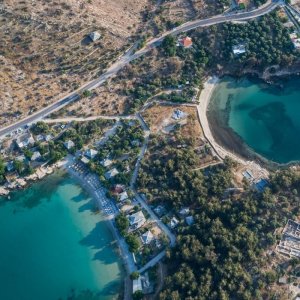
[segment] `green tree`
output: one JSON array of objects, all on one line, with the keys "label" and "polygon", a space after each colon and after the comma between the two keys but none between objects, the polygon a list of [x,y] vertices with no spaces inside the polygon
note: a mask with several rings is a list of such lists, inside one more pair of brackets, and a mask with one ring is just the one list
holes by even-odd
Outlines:
[{"label": "green tree", "polygon": [[139,272],[135,271],[136,272],[132,272],[130,275],[130,277],[133,281],[134,280],[138,279],[140,275]]},{"label": "green tree", "polygon": [[125,214],[124,213],[120,213],[115,219],[116,225],[119,231],[122,235],[125,235],[127,233],[129,226],[129,221]]},{"label": "green tree", "polygon": [[125,239],[125,240],[129,247],[130,252],[136,253],[140,246],[140,244],[138,238],[133,234],[128,234]]},{"label": "green tree", "polygon": [[167,35],[169,36],[165,37],[162,43],[162,47],[164,51],[167,56],[174,56],[176,53],[176,38],[171,35]]}]

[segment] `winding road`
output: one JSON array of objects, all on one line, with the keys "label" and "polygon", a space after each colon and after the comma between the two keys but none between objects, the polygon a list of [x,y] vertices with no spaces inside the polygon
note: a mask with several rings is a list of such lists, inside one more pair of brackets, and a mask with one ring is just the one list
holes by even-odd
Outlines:
[{"label": "winding road", "polygon": [[133,52],[135,48],[134,46],[129,50],[107,69],[108,70],[98,78],[85,84],[75,91],[74,91],[62,98],[35,113],[15,123],[1,129],[0,130],[0,139],[11,133],[19,128],[27,126],[38,121],[69,104],[79,99],[81,94],[85,90],[92,90],[100,86],[110,78],[116,75],[121,69],[132,61],[144,55],[159,45],[160,45],[164,38],[169,35],[176,35],[200,27],[205,27],[226,22],[235,21],[240,21],[252,19],[266,14],[270,12],[280,5],[285,4],[280,0],[273,0],[275,1],[268,0],[266,4],[254,10],[245,12],[218,15],[210,18],[192,21],[183,24],[170,31],[166,32],[158,38],[155,38],[146,43],[145,47],[134,53]]}]

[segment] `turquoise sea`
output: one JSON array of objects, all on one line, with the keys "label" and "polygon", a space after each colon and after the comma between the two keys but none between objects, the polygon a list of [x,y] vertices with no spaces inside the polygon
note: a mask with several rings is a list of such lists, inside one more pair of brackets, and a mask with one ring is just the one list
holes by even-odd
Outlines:
[{"label": "turquoise sea", "polygon": [[2,198],[0,202],[0,299],[7,300],[56,300],[60,299],[93,300],[102,300],[116,299],[122,286],[123,271],[114,240],[110,230],[100,214],[95,214],[93,201],[74,181],[65,175],[58,174],[52,175],[24,190],[13,193],[10,200]]},{"label": "turquoise sea", "polygon": [[[270,85],[257,80],[252,80],[245,78],[237,80],[232,78],[226,77],[218,84],[213,94],[209,108],[209,115],[213,116],[219,126],[228,128],[227,132],[223,134],[228,139],[227,133],[231,131],[237,134],[248,147],[267,159],[280,163],[287,163],[300,160],[300,77],[294,77],[280,82],[280,86]],[[217,134],[218,128],[214,127],[213,131]],[[227,141],[223,137],[225,145]]]}]

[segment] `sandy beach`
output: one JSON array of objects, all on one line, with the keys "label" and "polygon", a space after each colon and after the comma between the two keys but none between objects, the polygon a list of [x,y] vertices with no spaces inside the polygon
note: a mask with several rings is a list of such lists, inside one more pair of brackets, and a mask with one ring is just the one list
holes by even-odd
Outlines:
[{"label": "sandy beach", "polygon": [[210,128],[209,123],[207,116],[207,112],[209,103],[214,90],[220,80],[218,77],[214,76],[208,78],[204,85],[204,87],[200,94],[199,99],[199,103],[197,106],[197,110],[200,123],[202,127],[205,138],[206,138],[218,157],[222,160],[226,157],[229,157],[234,160],[238,162],[238,163],[251,169],[255,169],[259,174],[262,174],[262,177],[267,177],[270,173],[255,162],[244,159],[236,154],[231,152],[220,145],[216,141],[212,133]]}]

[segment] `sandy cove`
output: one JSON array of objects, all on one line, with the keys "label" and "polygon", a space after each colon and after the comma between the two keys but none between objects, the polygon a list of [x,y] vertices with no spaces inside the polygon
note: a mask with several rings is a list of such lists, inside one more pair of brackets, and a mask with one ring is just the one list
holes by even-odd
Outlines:
[{"label": "sandy cove", "polygon": [[217,76],[213,76],[208,78],[204,85],[203,89],[200,94],[199,99],[199,103],[197,106],[198,117],[205,137],[206,138],[218,157],[223,161],[225,157],[229,157],[236,161],[240,164],[247,167],[252,170],[254,169],[256,174],[260,174],[262,178],[263,177],[269,177],[269,172],[254,161],[249,161],[244,159],[236,154],[231,152],[220,145],[216,142],[211,131],[208,120],[207,115],[208,106],[214,90],[220,80]]}]

